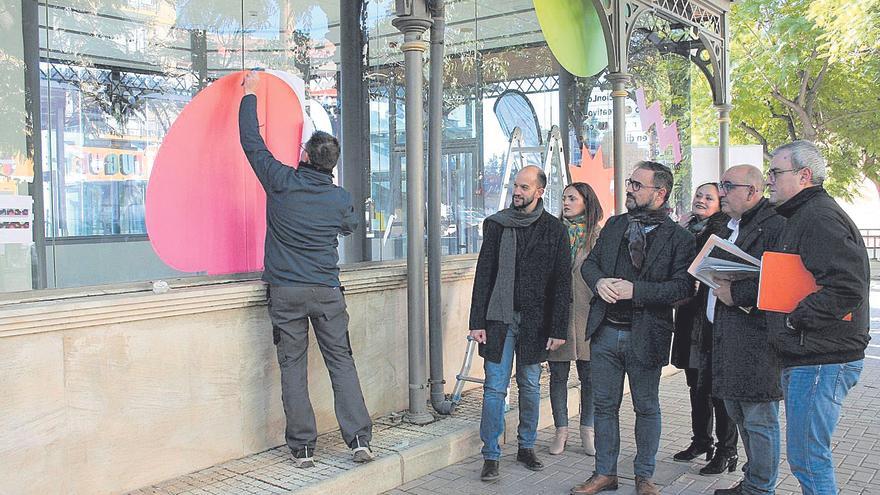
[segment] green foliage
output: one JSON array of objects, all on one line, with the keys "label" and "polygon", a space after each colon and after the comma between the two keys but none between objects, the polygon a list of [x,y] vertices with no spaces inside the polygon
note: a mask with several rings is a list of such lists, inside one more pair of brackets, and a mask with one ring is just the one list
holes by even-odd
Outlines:
[{"label": "green foliage", "polygon": [[880,40],[880,0],[744,0],[734,3],[730,21],[731,92],[733,104],[731,137],[734,143],[761,143],[767,153],[777,146],[794,139],[806,139],[817,143],[826,155],[831,170],[827,186],[834,195],[850,198],[863,176],[880,183],[879,148],[876,132],[880,127]]}]

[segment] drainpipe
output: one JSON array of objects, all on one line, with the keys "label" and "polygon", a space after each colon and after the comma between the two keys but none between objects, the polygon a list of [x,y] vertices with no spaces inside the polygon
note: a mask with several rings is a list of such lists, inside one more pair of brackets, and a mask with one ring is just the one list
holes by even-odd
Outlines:
[{"label": "drainpipe", "polygon": [[427,393],[428,385],[426,365],[425,304],[425,280],[424,276],[425,256],[424,172],[423,92],[423,56],[428,44],[420,38],[431,25],[431,20],[424,0],[396,0],[396,17],[391,23],[404,34],[404,42],[400,49],[404,52],[405,72],[405,92],[407,219],[407,292],[408,347],[409,383],[409,410],[405,417],[408,422],[421,425],[434,421],[434,417],[427,409]]},{"label": "drainpipe", "polygon": [[430,7],[432,11],[433,23],[430,29],[430,68],[428,117],[429,135],[428,162],[428,324],[430,367],[430,394],[431,404],[435,411],[444,415],[452,414],[455,406],[451,400],[447,400],[444,392],[443,337],[441,294],[441,263],[442,259],[441,244],[441,177],[443,70],[445,15],[444,0],[432,0]]}]

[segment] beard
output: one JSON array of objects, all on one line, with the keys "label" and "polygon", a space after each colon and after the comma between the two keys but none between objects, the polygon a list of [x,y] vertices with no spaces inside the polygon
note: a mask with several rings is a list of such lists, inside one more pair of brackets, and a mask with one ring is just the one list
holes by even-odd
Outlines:
[{"label": "beard", "polygon": [[522,203],[518,205],[516,203],[516,197],[513,197],[511,207],[517,210],[523,210],[533,203],[535,199],[534,195],[530,196],[532,197],[520,196]]},{"label": "beard", "polygon": [[646,203],[642,204],[639,204],[635,197],[629,193],[626,194],[625,206],[629,212],[646,211],[651,209],[650,206],[654,200],[654,196],[649,197]]}]

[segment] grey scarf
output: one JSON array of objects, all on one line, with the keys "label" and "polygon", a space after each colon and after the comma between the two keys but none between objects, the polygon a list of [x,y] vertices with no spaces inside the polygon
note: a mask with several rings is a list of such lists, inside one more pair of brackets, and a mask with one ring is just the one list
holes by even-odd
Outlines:
[{"label": "grey scarf", "polygon": [[535,222],[544,211],[542,199],[538,199],[537,207],[530,213],[525,213],[510,207],[500,211],[485,220],[493,221],[504,227],[501,237],[498,260],[498,268],[494,286],[490,299],[487,311],[486,320],[501,321],[508,325],[514,323],[514,290],[516,267],[517,239],[516,229],[526,227]]}]

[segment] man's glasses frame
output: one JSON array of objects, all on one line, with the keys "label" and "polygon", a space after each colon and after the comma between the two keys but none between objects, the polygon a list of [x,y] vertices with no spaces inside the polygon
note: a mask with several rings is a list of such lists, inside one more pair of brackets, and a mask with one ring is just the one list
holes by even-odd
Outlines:
[{"label": "man's glasses frame", "polygon": [[755,190],[755,186],[748,184],[743,184],[733,183],[729,181],[723,181],[718,184],[719,189],[722,190],[728,195],[731,191],[731,190],[737,187],[747,187],[751,190]]},{"label": "man's glasses frame", "polygon": [[658,189],[662,189],[662,187],[652,186],[645,185],[638,181],[633,180],[629,178],[625,180],[625,187],[632,188],[633,192],[638,192],[641,188]]},{"label": "man's glasses frame", "polygon": [[778,175],[789,172],[798,172],[806,167],[796,167],[798,168],[784,169],[778,169],[772,168],[767,170],[766,175],[770,181],[775,183],[777,179]]}]

